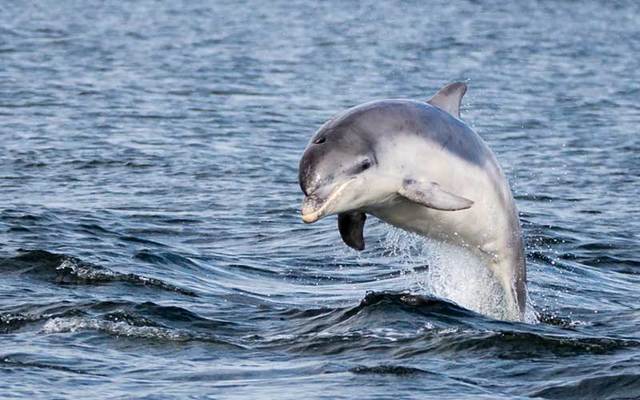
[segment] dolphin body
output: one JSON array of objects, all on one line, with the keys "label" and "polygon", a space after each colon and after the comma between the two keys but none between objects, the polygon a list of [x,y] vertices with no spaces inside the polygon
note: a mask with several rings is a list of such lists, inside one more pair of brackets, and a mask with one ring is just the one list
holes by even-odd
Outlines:
[{"label": "dolphin body", "polygon": [[466,89],[466,84],[457,82],[445,86],[426,102],[407,100],[385,100],[369,102],[344,111],[323,124],[314,135],[304,152],[299,165],[299,184],[305,195],[301,210],[304,223],[311,223],[330,215],[337,214],[339,231],[344,242],[353,249],[364,250],[363,228],[368,213],[394,226],[433,239],[469,249],[483,261],[504,291],[505,309],[492,316],[507,320],[523,321],[526,304],[526,270],[521,229],[516,206],[508,183],[493,153],[477,133],[460,120],[459,108]]}]

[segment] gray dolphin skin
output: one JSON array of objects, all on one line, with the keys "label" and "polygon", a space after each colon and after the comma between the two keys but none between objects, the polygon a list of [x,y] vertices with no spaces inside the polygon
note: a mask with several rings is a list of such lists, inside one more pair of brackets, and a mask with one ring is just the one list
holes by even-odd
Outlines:
[{"label": "gray dolphin skin", "polygon": [[363,250],[365,245],[363,232],[367,213],[398,228],[436,240],[466,248],[479,257],[491,272],[504,291],[505,309],[492,316],[507,320],[523,321],[526,303],[526,269],[520,223],[511,190],[494,154],[480,137],[460,119],[459,109],[467,85],[458,82],[447,85],[427,101],[395,99],[369,102],[344,111],[323,124],[314,135],[304,152],[299,165],[299,184],[305,195],[301,210],[304,223],[311,223],[330,215],[338,214],[338,228],[343,241],[354,249]]}]

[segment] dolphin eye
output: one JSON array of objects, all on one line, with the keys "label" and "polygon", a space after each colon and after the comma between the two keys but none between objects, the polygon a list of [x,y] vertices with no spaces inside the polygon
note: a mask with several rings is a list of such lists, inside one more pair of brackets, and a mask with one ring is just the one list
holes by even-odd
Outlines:
[{"label": "dolphin eye", "polygon": [[348,171],[350,174],[355,175],[363,172],[368,169],[372,166],[372,162],[368,159],[365,159],[361,161],[350,167]]},{"label": "dolphin eye", "polygon": [[367,170],[367,169],[371,167],[371,161],[367,159],[361,162],[360,167],[361,171]]},{"label": "dolphin eye", "polygon": [[314,144],[321,144],[325,142],[326,141],[326,137],[320,137],[313,141]]}]

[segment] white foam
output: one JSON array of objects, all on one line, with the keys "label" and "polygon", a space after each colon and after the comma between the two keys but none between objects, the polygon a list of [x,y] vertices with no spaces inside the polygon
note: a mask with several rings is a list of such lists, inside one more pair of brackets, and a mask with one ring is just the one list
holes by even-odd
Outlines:
[{"label": "white foam", "polygon": [[76,261],[72,259],[64,259],[56,269],[59,270],[69,270],[77,277],[81,279],[92,280],[98,280],[115,277],[117,274],[111,270],[105,269],[96,270],[95,268],[85,266],[81,265]]},{"label": "white foam", "polygon": [[103,332],[114,336],[118,336],[177,341],[184,341],[192,339],[190,334],[164,328],[147,326],[134,326],[122,321],[110,321],[81,317],[58,317],[47,321],[43,326],[42,331],[49,334],[55,333],[76,332],[84,330],[91,330]]}]

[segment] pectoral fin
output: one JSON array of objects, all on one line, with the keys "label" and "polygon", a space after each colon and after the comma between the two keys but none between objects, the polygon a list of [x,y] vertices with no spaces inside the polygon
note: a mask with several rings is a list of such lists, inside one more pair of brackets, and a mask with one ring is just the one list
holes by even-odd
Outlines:
[{"label": "pectoral fin", "polygon": [[362,250],[365,248],[365,244],[363,236],[363,230],[366,218],[365,212],[350,212],[348,213],[342,213],[338,215],[338,225],[339,231],[344,242],[346,244],[350,247],[357,250]]},{"label": "pectoral fin", "polygon": [[402,196],[414,202],[433,209],[445,211],[454,211],[468,209],[473,205],[473,201],[463,197],[454,194],[444,190],[435,182],[421,182],[407,178],[398,192]]}]

